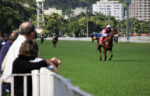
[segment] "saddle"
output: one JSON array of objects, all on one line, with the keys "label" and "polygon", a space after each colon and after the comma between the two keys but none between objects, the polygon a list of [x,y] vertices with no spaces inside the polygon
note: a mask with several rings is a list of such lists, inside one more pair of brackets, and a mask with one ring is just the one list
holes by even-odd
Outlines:
[{"label": "saddle", "polygon": [[102,42],[106,42],[106,41],[108,38],[109,37],[104,37],[102,41]]},{"label": "saddle", "polygon": [[102,43],[108,45],[108,42],[105,41],[109,38],[108,37],[104,37],[102,41]]}]

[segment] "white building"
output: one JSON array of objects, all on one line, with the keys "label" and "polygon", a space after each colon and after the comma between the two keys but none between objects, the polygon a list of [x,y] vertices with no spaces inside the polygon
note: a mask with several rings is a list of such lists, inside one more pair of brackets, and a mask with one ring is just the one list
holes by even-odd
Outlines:
[{"label": "white building", "polygon": [[55,8],[49,8],[48,10],[44,10],[44,15],[50,15],[54,13],[59,13],[57,14],[62,15],[62,10],[58,10]]},{"label": "white building", "polygon": [[150,0],[131,0],[130,7],[130,12],[129,10],[130,14],[129,13],[130,18],[137,18],[139,20],[150,21]]},{"label": "white building", "polygon": [[81,13],[86,13],[86,8],[78,7],[72,10],[74,15],[75,16],[79,15]]},{"label": "white building", "polygon": [[117,19],[115,20],[122,20],[124,16],[124,5],[120,3],[118,2],[120,1],[113,1],[105,0],[101,0],[97,2],[95,3],[97,4],[93,4],[92,7],[93,14],[101,12],[99,13],[103,13],[101,14],[109,16],[113,16]]}]

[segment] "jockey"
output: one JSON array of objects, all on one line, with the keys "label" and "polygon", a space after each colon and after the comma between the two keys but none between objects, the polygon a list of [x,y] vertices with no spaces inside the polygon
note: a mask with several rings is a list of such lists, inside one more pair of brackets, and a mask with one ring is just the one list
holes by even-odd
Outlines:
[{"label": "jockey", "polygon": [[102,43],[104,38],[104,37],[108,37],[109,33],[110,35],[111,30],[111,26],[109,25],[107,25],[106,28],[103,29],[101,38],[99,40],[99,46],[100,44],[103,45]]}]

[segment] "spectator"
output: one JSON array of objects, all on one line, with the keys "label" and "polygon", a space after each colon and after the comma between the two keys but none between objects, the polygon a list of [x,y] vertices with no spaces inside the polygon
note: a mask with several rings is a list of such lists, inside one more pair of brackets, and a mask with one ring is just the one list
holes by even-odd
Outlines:
[{"label": "spectator", "polygon": [[[10,47],[13,42],[17,37],[17,32],[15,31],[10,34],[12,35],[10,35],[8,40],[5,45],[3,45],[0,51],[0,73],[2,73],[1,67],[1,63],[2,63],[5,56]],[[8,84],[2,84],[2,90],[3,88],[2,93],[3,95],[6,94],[6,90],[10,90],[10,85]]]},{"label": "spectator", "polygon": [[3,38],[4,37],[0,36],[0,49],[1,51],[2,44],[1,43],[3,42]]},{"label": "spectator", "polygon": [[[23,22],[25,23],[22,23],[19,30],[20,32],[19,36],[17,38],[9,49],[3,61],[2,66],[4,66],[2,70],[3,70],[2,79],[3,79],[5,83],[9,83],[12,81],[10,80],[12,79],[8,78],[11,74],[12,70],[12,65],[13,61],[17,58],[19,51],[21,45],[25,40],[34,38],[35,30],[34,25],[28,22]],[[9,79],[6,79],[7,78]]]},{"label": "spectator", "polygon": [[[31,73],[32,70],[36,69],[40,69],[41,67],[45,67],[49,65],[52,65],[55,72],[57,72],[57,68],[54,66],[53,65],[50,60],[44,61],[46,60],[42,60],[39,62],[35,62],[31,63],[30,60],[34,60],[38,55],[38,46],[36,42],[32,40],[28,40],[23,43],[22,44],[20,48],[19,55],[15,60],[13,63],[13,67],[12,72],[14,74],[18,74]],[[19,77],[15,77],[14,80],[15,96],[23,96],[23,77],[17,76]],[[32,83],[31,76],[28,77],[27,92],[27,96],[32,96]]]},{"label": "spectator", "polygon": [[4,43],[6,43],[8,39],[8,35],[6,34],[4,34],[2,38],[1,36],[0,43],[0,51],[2,47],[2,46],[6,44]]},{"label": "spectator", "polygon": [[[35,34],[36,32],[35,33],[35,29],[34,25],[28,22],[23,22],[25,23],[22,23],[19,29],[20,33],[19,35],[10,48],[7,53],[3,61],[2,65],[4,65],[4,70],[2,76],[2,78],[5,83],[9,83],[11,82],[11,78],[7,78],[12,74],[12,65],[14,61],[18,56],[20,47],[23,42],[30,39],[34,39]],[[38,61],[38,59],[37,57],[35,61]]]},{"label": "spectator", "polygon": [[0,74],[2,72],[1,68],[2,66],[1,65],[6,54],[12,44],[17,37],[18,35],[17,31],[13,31],[15,32],[12,32],[8,39],[8,40],[5,45],[3,45],[0,51]]}]

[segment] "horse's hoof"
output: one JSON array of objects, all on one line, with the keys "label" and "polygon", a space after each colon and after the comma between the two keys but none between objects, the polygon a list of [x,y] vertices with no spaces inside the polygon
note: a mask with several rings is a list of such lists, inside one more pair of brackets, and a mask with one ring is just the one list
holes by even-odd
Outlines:
[{"label": "horse's hoof", "polygon": [[111,57],[109,60],[111,61]]},{"label": "horse's hoof", "polygon": [[100,58],[100,61],[102,61],[102,58]]}]

